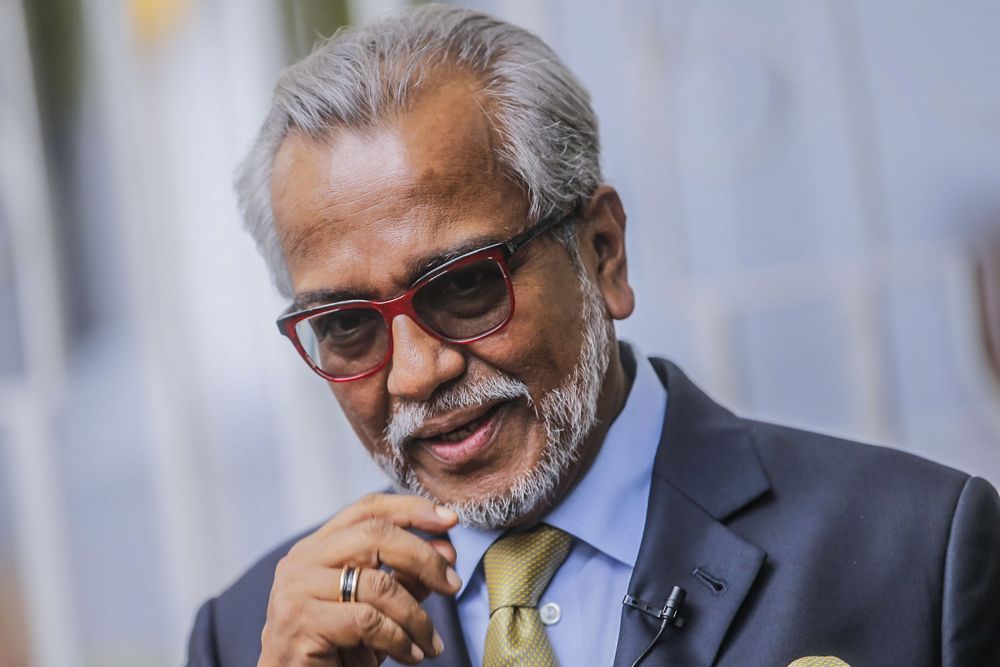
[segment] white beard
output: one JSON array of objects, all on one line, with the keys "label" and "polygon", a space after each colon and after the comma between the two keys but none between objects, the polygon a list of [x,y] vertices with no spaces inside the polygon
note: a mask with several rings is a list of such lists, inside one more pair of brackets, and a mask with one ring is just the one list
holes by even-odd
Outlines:
[{"label": "white beard", "polygon": [[442,503],[456,512],[464,525],[485,529],[509,527],[553,499],[553,495],[580,459],[583,443],[597,424],[597,407],[606,371],[610,362],[613,328],[601,295],[581,265],[577,271],[583,302],[581,313],[583,339],[578,360],[569,376],[555,389],[536,402],[523,382],[497,369],[489,377],[473,379],[451,388],[427,402],[401,404],[394,409],[384,434],[388,453],[376,455],[375,460],[400,489],[441,502],[424,488],[405,456],[404,443],[431,416],[466,407],[476,406],[492,400],[524,399],[545,427],[547,441],[540,460],[535,466],[513,480],[509,488],[497,494],[460,502]]}]

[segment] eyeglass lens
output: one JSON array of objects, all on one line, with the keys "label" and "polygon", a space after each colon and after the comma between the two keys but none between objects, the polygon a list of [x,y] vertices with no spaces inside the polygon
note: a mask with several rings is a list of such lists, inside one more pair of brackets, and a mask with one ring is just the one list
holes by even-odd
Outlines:
[{"label": "eyeglass lens", "polygon": [[[507,280],[500,264],[490,258],[459,266],[444,272],[420,286],[413,296],[413,309],[423,325],[447,340],[462,342],[476,338],[503,324],[511,312],[511,301]],[[382,363],[388,352],[389,341],[388,324],[378,310],[370,306],[346,307],[313,316],[297,323],[296,334],[313,363],[327,374],[336,377],[348,377],[365,373]]]}]

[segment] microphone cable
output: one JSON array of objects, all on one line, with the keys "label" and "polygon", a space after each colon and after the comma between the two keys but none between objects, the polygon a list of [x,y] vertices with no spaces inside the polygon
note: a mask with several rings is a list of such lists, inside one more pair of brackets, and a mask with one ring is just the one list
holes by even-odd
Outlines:
[{"label": "microphone cable", "polygon": [[667,627],[672,625],[678,628],[684,627],[684,619],[678,615],[686,596],[686,590],[678,586],[674,586],[662,609],[652,607],[629,595],[625,596],[622,603],[661,620],[660,628],[650,643],[633,663],[631,667],[638,667],[643,660],[647,658],[661,638]]},{"label": "microphone cable", "polygon": [[668,619],[664,619],[657,633],[651,642],[633,663],[631,667],[639,667],[640,663],[651,653],[653,649],[660,639],[664,631],[669,624]]}]

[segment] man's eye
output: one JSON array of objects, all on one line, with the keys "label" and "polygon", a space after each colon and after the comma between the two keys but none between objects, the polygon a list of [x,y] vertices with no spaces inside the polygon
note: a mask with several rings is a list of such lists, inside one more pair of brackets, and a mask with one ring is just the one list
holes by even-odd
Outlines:
[{"label": "man's eye", "polygon": [[459,271],[446,275],[441,282],[440,286],[442,293],[450,295],[459,295],[471,293],[481,288],[484,282],[488,279],[487,270],[479,268],[473,268],[465,270]]},{"label": "man's eye", "polygon": [[425,289],[425,297],[431,299],[446,299],[450,300],[487,295],[493,296],[496,290],[504,284],[503,274],[499,266],[492,262],[481,262],[473,265],[451,271],[441,276]]},{"label": "man's eye", "polygon": [[313,328],[318,339],[333,342],[340,342],[347,341],[371,334],[378,318],[378,314],[358,309],[338,312],[329,314],[315,318],[313,322]]},{"label": "man's eye", "polygon": [[502,271],[496,263],[483,262],[455,270],[441,276],[420,291],[414,301],[414,306],[425,321],[441,330],[452,331],[456,321],[478,319],[494,314],[507,304],[507,287]]},{"label": "man's eye", "polygon": [[330,329],[334,334],[341,333],[349,333],[357,329],[361,324],[361,318],[355,313],[347,313],[331,318]]}]

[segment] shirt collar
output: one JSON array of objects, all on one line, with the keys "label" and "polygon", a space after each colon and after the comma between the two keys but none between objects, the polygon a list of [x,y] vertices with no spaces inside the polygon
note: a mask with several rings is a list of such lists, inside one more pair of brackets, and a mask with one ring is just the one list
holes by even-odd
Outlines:
[{"label": "shirt collar", "polygon": [[[666,408],[667,394],[649,360],[632,346],[631,351],[636,361],[636,375],[623,409],[612,424],[601,447],[588,471],[569,493],[542,521],[559,528],[623,564],[633,567],[637,557],[644,527],[654,459],[659,444]],[[459,525],[448,532],[457,553],[456,570],[463,582],[462,594],[486,550],[505,531],[477,529]]]}]

